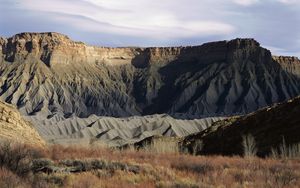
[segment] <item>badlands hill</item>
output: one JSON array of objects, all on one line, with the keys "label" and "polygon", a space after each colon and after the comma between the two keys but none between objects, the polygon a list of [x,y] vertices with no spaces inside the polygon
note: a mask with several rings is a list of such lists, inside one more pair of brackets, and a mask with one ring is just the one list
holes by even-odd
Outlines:
[{"label": "badlands hill", "polygon": [[[207,43],[200,46],[152,48],[113,48],[89,46],[81,42],[75,42],[66,36],[58,33],[21,33],[8,38],[0,38],[0,100],[16,105],[22,114],[29,117],[43,136],[49,140],[54,140],[58,137],[90,139],[95,138],[120,138],[118,142],[138,140],[145,129],[163,134],[163,130],[157,131],[158,127],[172,127],[173,133],[176,132],[174,126],[181,119],[190,119],[217,116],[222,117],[237,114],[245,114],[274,103],[287,100],[300,94],[300,60],[295,57],[272,57],[270,51],[261,47],[259,43],[252,39],[239,39]],[[192,128],[184,127],[179,135],[185,135],[195,128],[189,123]],[[143,116],[138,125],[129,116]],[[155,126],[148,128],[148,123],[160,117]],[[126,121],[128,126],[118,127],[122,121]],[[197,130],[201,131],[203,123],[198,122]],[[111,118],[109,121],[102,116],[111,116],[117,119]],[[114,124],[108,129],[104,128],[107,124]],[[167,114],[166,116],[154,114]],[[202,121],[207,122],[207,118]]]},{"label": "badlands hill", "polygon": [[27,121],[23,118],[15,107],[9,104],[2,102],[0,102],[0,140],[10,140],[33,145],[37,146],[41,146],[45,144],[44,140],[41,138],[31,123]]},{"label": "badlands hill", "polygon": [[300,97],[297,97],[286,102],[276,104],[271,107],[263,108],[257,111],[241,117],[233,117],[213,123],[211,127],[199,133],[186,137],[184,142],[187,147],[191,148],[196,140],[202,140],[204,145],[201,153],[206,154],[219,154],[232,155],[243,154],[242,136],[251,134],[255,139],[258,151],[258,155],[263,156],[270,154],[272,148],[276,149],[284,142],[289,146],[300,143],[300,139],[299,135],[300,131]]},{"label": "badlands hill", "polygon": [[90,144],[97,144],[99,140],[101,144],[105,144],[111,146],[122,146],[139,142],[143,142],[144,140],[151,139],[155,136],[179,137],[183,137],[205,130],[214,122],[225,119],[221,117],[203,118],[202,119],[186,120],[177,119],[165,114],[160,115],[136,116],[122,118],[91,116],[87,118],[79,118],[74,116],[66,119],[57,119],[53,118],[42,120],[34,116],[28,117],[31,121],[35,123],[35,127],[47,142],[51,143],[72,145],[73,144],[87,145]]}]

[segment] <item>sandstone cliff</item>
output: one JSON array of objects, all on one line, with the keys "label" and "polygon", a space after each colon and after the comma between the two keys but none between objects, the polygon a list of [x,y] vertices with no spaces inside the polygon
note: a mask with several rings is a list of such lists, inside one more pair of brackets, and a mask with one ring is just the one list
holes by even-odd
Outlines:
[{"label": "sandstone cliff", "polygon": [[238,113],[248,113],[275,102],[283,101],[300,94],[299,62],[298,58],[282,57],[272,57],[270,51],[261,47],[254,39],[237,39],[230,41],[224,41],[207,43],[200,46],[182,47],[150,48],[110,48],[89,46],[80,42],[75,42],[64,35],[56,33],[22,33],[6,39],[1,37],[0,44],[0,96],[1,100],[14,104],[19,108],[24,115],[38,115],[45,118],[59,115],[67,117],[73,114],[80,117],[87,117],[92,114],[117,117],[165,113],[175,116],[182,113],[186,117],[196,117],[220,115],[230,115]]},{"label": "sandstone cliff", "polygon": [[273,56],[273,59],[277,62],[279,63],[283,70],[285,70],[285,71],[293,74],[297,76],[300,76],[300,60],[296,57],[279,56]]}]

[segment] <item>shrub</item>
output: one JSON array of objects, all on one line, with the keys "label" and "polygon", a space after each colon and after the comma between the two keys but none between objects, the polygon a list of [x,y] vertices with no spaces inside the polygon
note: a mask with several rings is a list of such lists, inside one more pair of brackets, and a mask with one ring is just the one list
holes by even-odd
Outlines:
[{"label": "shrub", "polygon": [[151,144],[147,145],[144,149],[149,152],[158,153],[179,153],[179,145],[178,140],[177,140],[174,138],[157,138],[152,140]]},{"label": "shrub", "polygon": [[211,164],[207,161],[206,160],[196,161],[183,160],[179,162],[175,162],[171,163],[171,167],[182,171],[182,170],[190,172],[194,172],[198,174],[205,174],[210,171],[214,170],[214,168],[212,164]]},{"label": "shrub", "polygon": [[289,158],[300,158],[300,143],[296,144],[289,146],[288,150],[289,152]]},{"label": "shrub", "polygon": [[245,135],[242,137],[243,139],[242,143],[244,151],[244,156],[247,157],[252,157],[256,156],[257,152],[256,143],[255,139],[252,135],[248,134],[249,135]]},{"label": "shrub", "polygon": [[18,143],[14,143],[7,141],[2,141],[0,144],[0,167],[5,167],[20,176],[25,176],[31,169],[31,161],[35,158],[41,157],[42,153],[36,149],[32,148],[27,145]]},{"label": "shrub", "polygon": [[275,183],[276,187],[285,187],[289,185],[291,185],[295,183],[299,177],[297,174],[292,168],[285,165],[275,165],[277,166],[273,166],[270,168],[271,176],[274,180],[274,185]]},{"label": "shrub", "polygon": [[287,145],[284,138],[283,139],[282,144],[280,144],[278,149],[272,148],[271,151],[271,157],[277,159],[275,158],[287,159],[291,159],[300,158],[300,143],[295,144],[291,145]]},{"label": "shrub", "polygon": [[66,181],[67,176],[63,175],[59,175],[56,174],[48,176],[47,182],[51,183],[52,184],[58,185],[59,186],[63,186],[64,184],[65,179]]},{"label": "shrub", "polygon": [[70,187],[75,188],[93,188],[102,187],[101,180],[100,182],[99,178],[91,173],[88,173],[86,172],[79,175],[73,177],[72,181],[71,181],[68,183]]},{"label": "shrub", "polygon": [[3,188],[13,188],[20,187],[25,188],[23,187],[28,187],[19,177],[9,170],[5,168],[0,168],[0,187]]},{"label": "shrub", "polygon": [[124,163],[117,161],[116,162],[101,160],[96,159],[92,159],[90,160],[66,160],[60,161],[59,165],[63,165],[68,167],[72,167],[71,173],[72,172],[80,172],[96,170],[111,170],[113,171],[118,170],[131,172],[135,173],[139,173],[140,171],[140,167],[136,165],[132,165],[125,163]]},{"label": "shrub", "polygon": [[204,145],[202,140],[196,140],[193,145],[192,150],[192,154],[195,155],[199,154],[201,150],[202,150]]},{"label": "shrub", "polygon": [[51,166],[53,166],[53,161],[52,161],[48,159],[40,158],[42,159],[34,159],[32,162],[31,169],[33,172],[37,172],[44,171],[42,170]]},{"label": "shrub", "polygon": [[103,160],[92,160],[91,163],[92,168],[95,169],[105,169],[107,165],[107,162]]}]

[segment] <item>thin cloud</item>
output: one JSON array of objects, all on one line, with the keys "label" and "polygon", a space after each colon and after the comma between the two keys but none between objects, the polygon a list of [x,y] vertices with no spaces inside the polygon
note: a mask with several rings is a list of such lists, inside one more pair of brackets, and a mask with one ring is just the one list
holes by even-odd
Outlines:
[{"label": "thin cloud", "polygon": [[[167,37],[172,38],[176,38],[191,37],[199,35],[216,35],[229,34],[233,33],[235,29],[232,25],[216,20],[196,20],[192,21],[188,20],[179,20],[174,11],[167,11],[158,4],[147,1],[143,0],[138,1],[132,0],[118,1],[92,1],[88,0],[84,1],[75,1],[71,3],[67,0],[45,0],[43,1],[33,0],[20,1],[19,8],[34,11],[54,12],[60,15],[52,18],[57,20],[56,21],[66,23],[83,30],[87,30],[97,32],[103,32],[120,33],[133,36],[139,36],[155,38]],[[111,26],[109,27],[103,27],[103,22]],[[64,17],[62,15],[75,15],[72,17],[68,16]],[[85,18],[85,20],[81,19],[76,20],[77,17]],[[95,22],[101,22],[101,24],[95,24]],[[120,10],[119,12],[115,10]],[[91,22],[92,19],[94,23]]]},{"label": "thin cloud", "polygon": [[250,6],[256,4],[260,2],[260,0],[233,0],[234,3],[244,6]]},{"label": "thin cloud", "polygon": [[210,41],[229,39],[240,37],[256,38],[261,44],[278,48],[276,51],[281,52],[285,55],[296,55],[300,48],[299,39],[300,41],[300,7],[299,0],[200,0],[150,0],[38,0],[0,0],[1,5],[0,10],[0,24],[6,27],[0,27],[0,35],[8,36],[19,32],[30,31],[40,32],[41,31],[52,31],[61,32],[82,41],[95,45],[123,46],[132,45],[138,46],[181,45],[199,44]]},{"label": "thin cloud", "polygon": [[296,4],[300,4],[300,1],[298,0],[277,0],[280,2],[284,4],[291,5]]}]

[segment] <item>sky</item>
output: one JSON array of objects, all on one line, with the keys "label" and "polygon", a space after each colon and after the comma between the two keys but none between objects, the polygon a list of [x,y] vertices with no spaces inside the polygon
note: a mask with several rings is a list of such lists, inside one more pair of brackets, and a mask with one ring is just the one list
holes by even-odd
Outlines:
[{"label": "sky", "polygon": [[58,32],[68,35],[71,39],[93,45],[102,46],[174,46],[199,45],[206,42],[239,38],[254,38],[263,46],[271,50],[274,55],[291,55],[300,57],[300,0],[0,0],[0,36],[9,37],[17,33],[24,32]]}]

